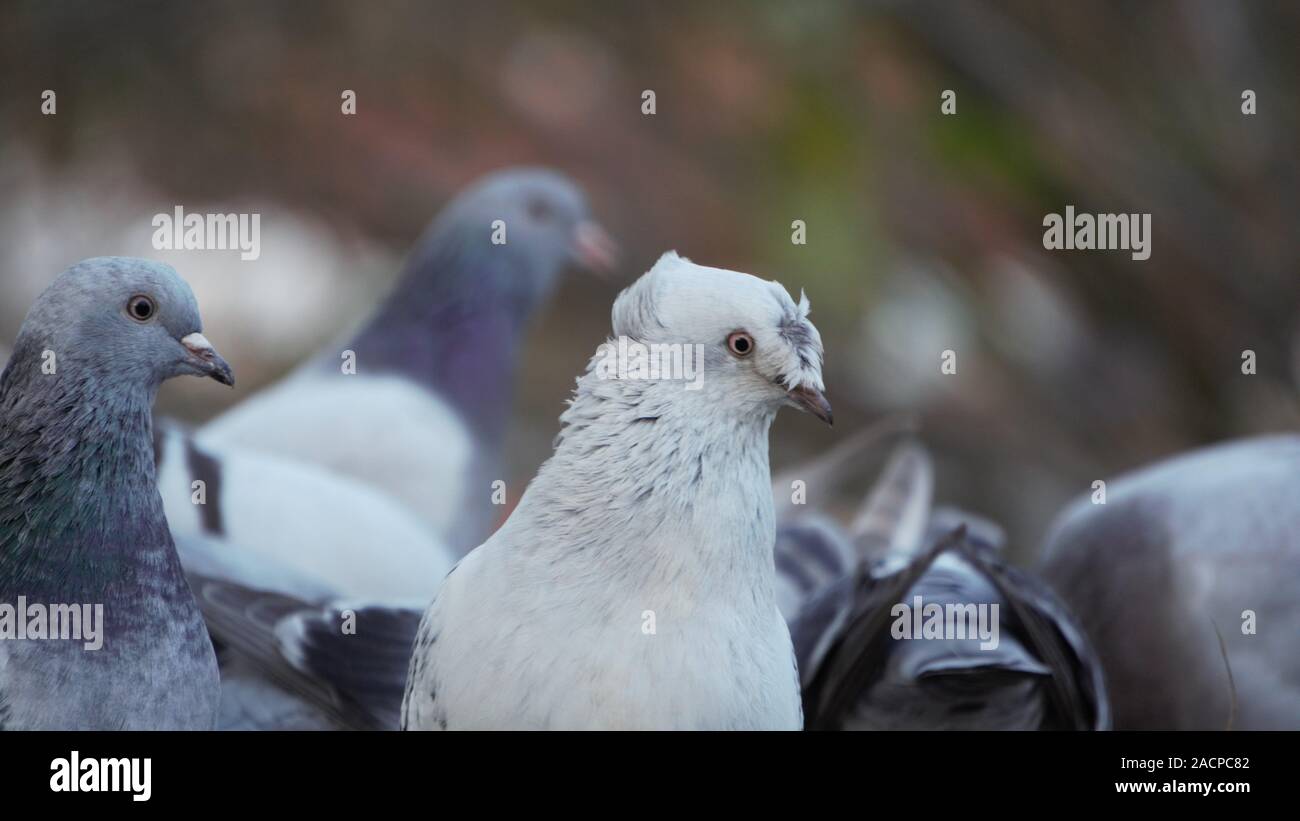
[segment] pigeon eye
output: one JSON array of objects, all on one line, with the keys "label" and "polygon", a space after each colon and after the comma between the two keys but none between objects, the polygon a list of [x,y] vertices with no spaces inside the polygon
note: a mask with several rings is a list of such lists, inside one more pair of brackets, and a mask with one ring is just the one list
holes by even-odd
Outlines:
[{"label": "pigeon eye", "polygon": [[744,357],[749,355],[754,349],[754,340],[750,335],[742,331],[738,331],[730,334],[727,339],[727,345],[729,350],[735,355],[739,357]]},{"label": "pigeon eye", "polygon": [[527,207],[527,211],[530,218],[536,221],[546,221],[552,218],[554,210],[550,204],[544,200],[540,199],[534,199],[529,201]]},{"label": "pigeon eye", "polygon": [[140,322],[146,322],[154,316],[156,309],[153,300],[146,296],[140,295],[136,295],[128,302],[127,311],[131,318]]}]

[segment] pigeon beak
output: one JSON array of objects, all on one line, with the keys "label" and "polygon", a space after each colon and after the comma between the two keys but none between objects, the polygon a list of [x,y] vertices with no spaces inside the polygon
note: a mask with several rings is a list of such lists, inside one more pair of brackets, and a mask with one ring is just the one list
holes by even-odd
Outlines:
[{"label": "pigeon beak", "polygon": [[620,251],[617,242],[598,224],[589,220],[584,220],[575,227],[573,234],[573,255],[578,264],[587,270],[598,275],[611,274],[619,262]]},{"label": "pigeon beak", "polygon": [[219,382],[230,387],[234,387],[234,380],[233,373],[229,365],[216,351],[210,342],[200,333],[193,333],[181,339],[181,343],[190,354],[188,362],[202,373]]},{"label": "pigeon beak", "polygon": [[787,396],[796,407],[813,415],[827,424],[833,427],[833,415],[831,406],[821,391],[808,386],[800,386],[789,391]]}]

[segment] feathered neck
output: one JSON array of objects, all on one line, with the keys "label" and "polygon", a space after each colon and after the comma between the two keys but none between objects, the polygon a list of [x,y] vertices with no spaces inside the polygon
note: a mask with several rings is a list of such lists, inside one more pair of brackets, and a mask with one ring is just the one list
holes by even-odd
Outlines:
[{"label": "feathered neck", "polygon": [[699,391],[687,391],[681,381],[601,379],[589,368],[561,420],[564,426],[551,459],[542,468],[504,528],[528,528],[539,548],[556,552],[549,559],[564,567],[565,582],[611,586],[618,580],[638,589],[670,588],[686,583],[696,595],[741,596],[754,601],[772,600],[775,530],[767,438],[775,410],[762,408],[742,413],[721,393],[726,387],[706,380]]},{"label": "feathered neck", "polygon": [[180,578],[180,570],[156,488],[151,450],[151,406],[156,388],[129,389],[125,384],[107,385],[105,376],[89,368],[79,368],[67,358],[59,359],[57,374],[42,374],[40,357],[34,346],[20,344],[0,381],[0,575],[15,592],[39,595],[94,596],[96,601],[134,597],[161,574]]},{"label": "feathered neck", "polygon": [[408,261],[396,287],[351,344],[363,367],[403,376],[448,400],[471,428],[487,441],[498,441],[505,425],[512,393],[514,357],[539,297],[527,281],[535,261],[519,260],[512,249],[500,247],[485,248],[480,241],[471,246],[465,238],[469,231],[436,230]]}]

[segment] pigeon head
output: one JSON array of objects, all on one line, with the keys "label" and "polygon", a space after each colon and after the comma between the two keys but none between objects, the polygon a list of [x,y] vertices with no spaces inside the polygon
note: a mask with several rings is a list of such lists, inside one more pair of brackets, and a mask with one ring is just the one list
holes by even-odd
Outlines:
[{"label": "pigeon head", "polygon": [[831,408],[823,394],[823,345],[818,331],[808,318],[810,304],[803,294],[797,303],[779,283],[732,271],[698,265],[671,252],[661,257],[654,267],[620,295],[613,308],[613,333],[646,344],[699,345],[703,353],[703,382],[715,380],[720,394],[735,402],[774,412],[781,405],[793,406],[832,424]]},{"label": "pigeon head", "polygon": [[84,260],[63,272],[38,299],[26,317],[19,339],[19,347],[38,352],[53,351],[56,364],[68,362],[117,382],[136,383],[147,389],[155,389],[165,380],[182,375],[206,376],[227,385],[233,385],[232,371],[204,336],[196,300],[188,284],[168,264],[116,256]]},{"label": "pigeon head", "polygon": [[[447,400],[475,430],[481,442],[497,441],[507,416],[516,357],[529,323],[548,301],[566,269],[576,262],[602,268],[613,264],[613,242],[591,221],[584,193],[567,177],[545,169],[507,169],[482,177],[456,196],[435,219],[408,260],[395,288],[349,345],[369,370],[399,375]],[[321,359],[324,366],[336,371],[336,354]]]},{"label": "pigeon head", "polygon": [[[617,249],[612,239],[592,219],[586,198],[579,186],[563,174],[543,168],[509,168],[486,175],[459,194],[445,209],[433,226],[432,245],[469,238],[486,252],[500,257],[509,264],[489,267],[488,271],[499,272],[503,280],[492,284],[504,292],[516,294],[526,307],[536,307],[554,291],[564,270],[573,264],[599,274],[610,271],[617,262]],[[466,268],[467,272],[483,275],[481,270]]]}]

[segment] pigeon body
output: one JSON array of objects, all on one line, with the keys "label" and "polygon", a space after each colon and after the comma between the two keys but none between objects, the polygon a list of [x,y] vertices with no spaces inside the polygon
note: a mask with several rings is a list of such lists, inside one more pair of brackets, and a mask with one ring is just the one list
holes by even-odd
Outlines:
[{"label": "pigeon body", "polygon": [[[183,566],[193,585],[211,634],[223,651],[219,657],[222,679],[220,729],[245,730],[394,729],[405,675],[404,666],[389,711],[394,717],[388,725],[348,723],[354,714],[337,711],[334,698],[320,699],[314,691],[300,693],[269,677],[283,668],[279,645],[270,639],[245,645],[243,635],[276,629],[257,600],[291,596],[307,611],[340,599],[384,602],[393,607],[408,606],[415,615],[405,642],[409,650],[418,616],[455,560],[451,553],[410,509],[370,485],[314,465],[234,448],[211,452],[178,427],[164,423],[156,427],[154,448],[160,487]],[[248,607],[232,614],[227,599],[215,601],[204,594],[214,586],[194,583],[196,576],[248,590]],[[356,645],[370,639],[367,632],[346,648],[364,654]]]},{"label": "pigeon body", "polygon": [[[1080,628],[1044,583],[1003,563],[990,546],[933,527],[937,555],[930,551],[895,571],[882,564],[872,572],[843,577],[811,600],[791,626],[803,676],[805,710],[811,728],[855,730],[992,730],[1109,729],[1110,718],[1101,669]],[[997,606],[997,642],[987,646],[980,635],[895,636],[897,618],[912,618],[894,609],[901,603],[916,608],[918,596],[922,606],[957,607],[969,611]]]},{"label": "pigeon body", "polygon": [[359,332],[345,343],[331,347],[283,381],[207,424],[197,435],[200,444],[212,448],[235,446],[319,464],[377,487],[406,504],[460,555],[486,537],[492,523],[491,482],[499,478],[498,459],[510,407],[515,359],[532,316],[547,302],[565,268],[575,261],[606,265],[611,248],[591,221],[584,195],[567,177],[542,169],[511,169],[486,176],[457,197],[432,224],[409,260],[393,291]]},{"label": "pigeon body", "polygon": [[230,370],[203,337],[197,306],[188,286],[165,264],[121,258],[95,258],[69,268],[39,298],[25,320],[12,357],[0,379],[0,604],[16,605],[20,596],[30,605],[102,605],[102,647],[90,650],[81,640],[0,639],[0,727],[7,729],[211,729],[216,716],[219,682],[212,647],[175,551],[154,479],[151,444],[151,406],[162,381],[181,374],[208,376],[231,385]]},{"label": "pigeon body", "polygon": [[221,659],[221,676],[222,696],[217,728],[226,731],[337,731],[351,729],[373,729],[368,727],[351,727],[326,711],[312,701],[291,692],[266,677],[261,669],[248,663],[240,654],[222,652],[228,657]]},{"label": "pigeon body", "polygon": [[[807,517],[785,524],[777,543],[777,569],[805,594],[786,606],[802,676],[805,711],[810,728],[855,730],[1024,730],[1107,727],[1109,719],[1100,669],[1079,628],[1042,582],[1006,566],[996,555],[1004,539],[998,526],[962,511],[932,507],[933,471],[928,454],[916,443],[899,445],[849,530]],[[894,634],[900,603],[915,609],[918,596],[924,607],[958,608],[977,619],[982,608],[989,627],[996,620],[996,643],[972,632],[911,638]],[[835,575],[833,557],[846,557]]]},{"label": "pigeon body", "polygon": [[787,623],[792,623],[799,615],[805,605],[825,589],[853,572],[858,563],[858,557],[853,544],[840,524],[824,514],[811,513],[784,521],[778,521],[775,546],[776,592],[778,607]]},{"label": "pigeon body", "polygon": [[1059,517],[1046,540],[1041,571],[1077,614],[1102,659],[1119,729],[1300,729],[1300,436],[1282,435],[1231,442],[1172,458],[1108,482],[1105,505],[1080,499]]},{"label": "pigeon body", "polygon": [[450,551],[410,509],[373,486],[311,464],[232,447],[211,451],[177,426],[161,422],[155,430],[154,445],[160,488],[186,571],[286,593],[311,602],[343,597],[428,603],[438,583],[455,561]]},{"label": "pigeon body", "polygon": [[807,319],[807,301],[796,304],[780,285],[735,272],[706,268],[669,253],[617,299],[613,312],[614,335],[644,343],[701,344],[704,368],[699,390],[687,390],[684,380],[641,379],[602,370],[600,352],[578,384],[553,456],[540,470],[506,524],[451,571],[424,617],[413,654],[403,708],[403,726],[408,729],[513,728],[798,729],[801,725],[798,684],[788,632],[775,603],[773,557],[774,523],[767,429],[780,406],[792,403],[829,420],[822,389],[820,336]]}]

